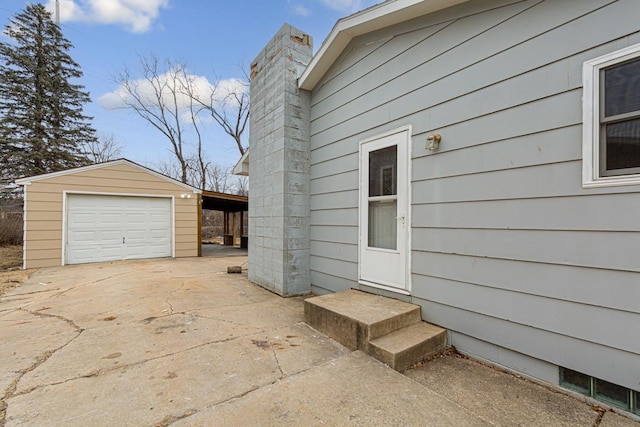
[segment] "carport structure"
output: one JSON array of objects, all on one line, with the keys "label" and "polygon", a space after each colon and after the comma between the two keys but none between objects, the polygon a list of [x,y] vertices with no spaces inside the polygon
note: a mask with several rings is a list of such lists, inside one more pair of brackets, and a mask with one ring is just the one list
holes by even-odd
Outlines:
[{"label": "carport structure", "polygon": [[223,225],[223,243],[226,245],[234,245],[237,238],[239,224],[241,243],[241,248],[247,248],[248,237],[244,235],[245,214],[248,210],[248,196],[236,195],[204,190],[202,193],[202,209],[221,211],[224,213]]}]

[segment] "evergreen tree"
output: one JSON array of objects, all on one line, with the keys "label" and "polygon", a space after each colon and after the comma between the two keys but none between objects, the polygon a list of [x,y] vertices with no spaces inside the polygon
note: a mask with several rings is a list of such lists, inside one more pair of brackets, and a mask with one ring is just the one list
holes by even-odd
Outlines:
[{"label": "evergreen tree", "polygon": [[52,19],[51,15],[42,4],[31,4],[23,12],[16,15],[5,28],[5,33],[11,40],[0,43],[0,164],[3,183],[11,182],[15,178],[53,172],[90,163],[82,151],[82,145],[96,141],[95,131],[89,123],[92,118],[83,114],[83,104],[90,101],[88,93],[83,91],[83,87],[70,81],[82,77],[79,66],[67,53],[73,45],[63,36],[59,27]]}]

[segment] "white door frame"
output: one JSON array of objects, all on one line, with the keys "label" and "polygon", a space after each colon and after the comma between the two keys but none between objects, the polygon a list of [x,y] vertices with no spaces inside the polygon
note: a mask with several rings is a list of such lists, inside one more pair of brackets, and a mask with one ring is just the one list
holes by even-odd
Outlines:
[{"label": "white door frame", "polygon": [[[359,146],[359,165],[358,240],[358,282],[363,285],[406,295],[411,295],[411,176],[411,145],[412,127],[409,125],[391,130],[360,141]],[[400,185],[405,193],[405,206],[398,205],[398,211],[401,217],[404,212],[404,227],[398,227],[398,234],[402,233],[400,242],[404,241],[403,247],[397,249],[402,253],[404,264],[404,287],[400,288],[363,279],[362,270],[363,264],[362,259],[365,248],[366,238],[364,233],[368,233],[368,219],[365,214],[368,213],[368,202],[365,210],[363,204],[368,195],[364,193],[369,184],[362,181],[369,178],[362,174],[364,158],[363,145],[397,134],[403,134],[398,142],[398,163],[404,160],[406,173],[404,177],[398,176],[397,181],[398,192],[400,192]],[[404,159],[399,159],[402,153],[406,154]],[[404,145],[403,150],[400,145]]]},{"label": "white door frame", "polygon": [[146,194],[126,193],[95,192],[87,191],[73,191],[63,190],[62,213],[62,242],[61,265],[66,265],[67,231],[67,199],[69,195],[94,195],[101,196],[132,197],[155,198],[159,198],[170,199],[171,211],[171,258],[175,258],[175,196],[171,195]]}]

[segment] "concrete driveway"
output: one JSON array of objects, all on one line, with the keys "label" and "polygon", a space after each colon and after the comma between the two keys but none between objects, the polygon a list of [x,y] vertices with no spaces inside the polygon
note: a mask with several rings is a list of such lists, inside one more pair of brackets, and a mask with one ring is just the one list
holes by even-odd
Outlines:
[{"label": "concrete driveway", "polygon": [[248,282],[245,275],[227,275],[227,266],[244,264],[245,257],[124,262],[45,269],[36,272],[28,281],[0,299],[0,426],[61,426],[360,425],[436,425],[523,425],[638,426],[629,420],[612,413],[599,413],[588,404],[467,360],[448,356],[402,375],[359,352],[352,352],[304,324],[302,298],[283,299]]}]

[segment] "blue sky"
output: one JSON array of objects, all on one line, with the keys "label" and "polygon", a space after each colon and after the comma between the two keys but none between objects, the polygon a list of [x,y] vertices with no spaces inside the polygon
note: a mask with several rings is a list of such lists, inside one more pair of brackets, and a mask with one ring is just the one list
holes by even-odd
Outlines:
[{"label": "blue sky", "polygon": [[[119,89],[113,78],[124,66],[132,70],[139,64],[139,57],[153,55],[160,59],[170,59],[188,64],[190,73],[206,77],[210,82],[242,77],[242,67],[248,69],[250,63],[283,24],[288,23],[311,35],[317,49],[338,19],[379,2],[379,0],[59,0],[62,32],[74,45],[71,55],[80,65],[84,75],[80,82],[90,94],[92,102],[85,106],[85,113],[94,117],[93,124],[99,134],[112,135],[123,147],[123,157],[152,167],[171,157],[168,140],[133,113],[106,108],[104,96]],[[206,137],[205,148],[212,160],[227,166],[234,164],[239,157],[234,141],[212,123],[206,125]],[[0,5],[0,24],[3,28],[14,15],[22,11],[26,5],[36,1],[18,0],[1,0]],[[56,0],[42,0],[53,12]]]}]

